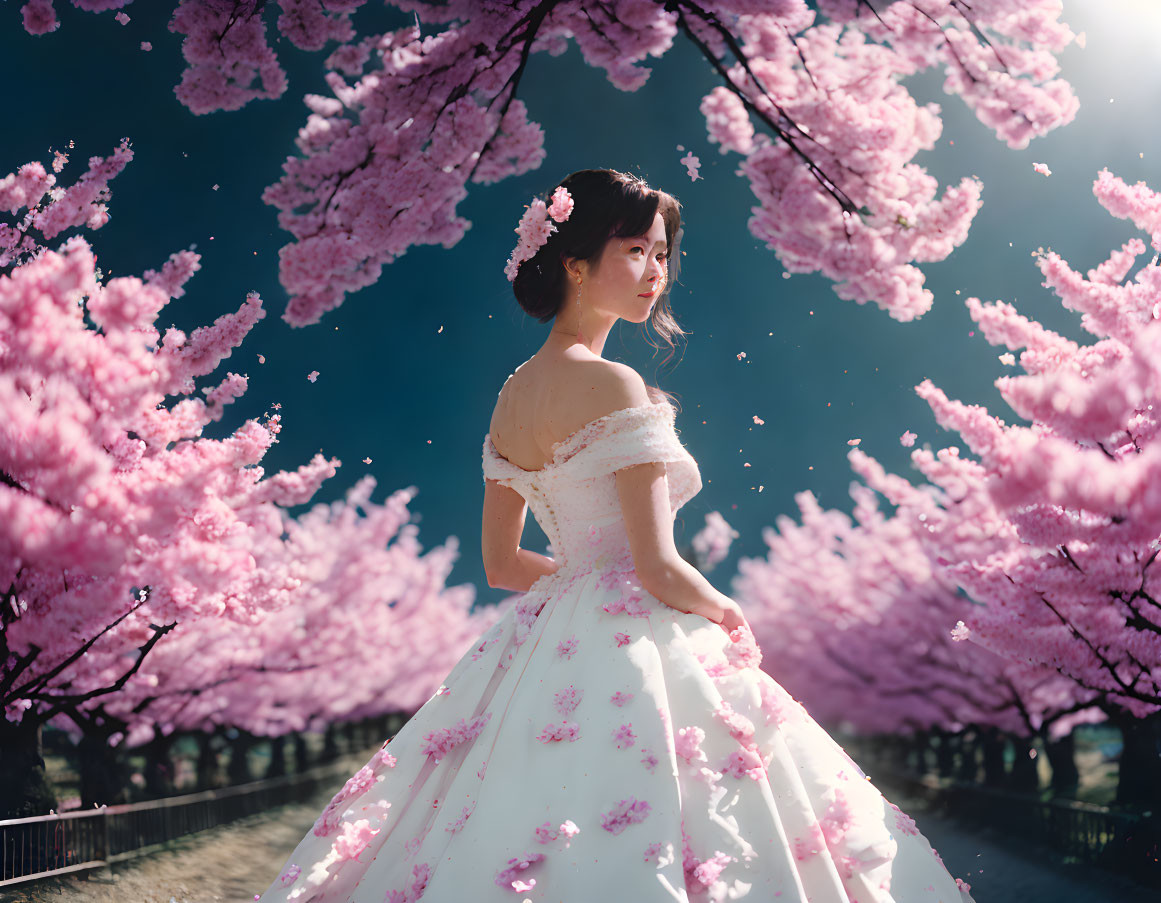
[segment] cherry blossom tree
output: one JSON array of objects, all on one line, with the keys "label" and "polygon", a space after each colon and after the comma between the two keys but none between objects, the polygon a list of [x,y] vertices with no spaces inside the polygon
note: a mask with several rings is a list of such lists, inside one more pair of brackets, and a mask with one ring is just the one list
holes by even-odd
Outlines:
[{"label": "cherry blossom tree", "polygon": [[104,705],[104,713],[124,719],[129,747],[146,742],[155,731],[212,730],[218,726],[235,726],[258,736],[277,736],[293,731],[318,731],[335,722],[359,720],[387,713],[415,711],[425,702],[475,638],[492,626],[506,606],[490,606],[471,613],[476,591],[471,584],[449,587],[445,584],[458,553],[455,538],[423,555],[407,506],[415,487],[395,492],[381,506],[369,502],[376,481],[368,475],[350,490],[345,501],[318,505],[295,520],[285,514],[285,555],[305,563],[304,584],[286,607],[265,613],[257,623],[241,628],[225,619],[206,619],[181,626],[160,644],[140,671]]},{"label": "cherry blossom tree", "polygon": [[[1023,373],[995,380],[1003,399],[1030,425],[1008,424],[982,407],[950,399],[928,379],[916,387],[944,428],[958,431],[976,460],[961,456],[959,447],[914,449],[911,462],[929,483],[919,486],[885,471],[875,459],[856,448],[849,455],[854,471],[896,507],[896,518],[908,522],[928,561],[977,604],[963,610],[952,637],[987,649],[1012,662],[1051,669],[1074,683],[1078,700],[1089,694],[1126,737],[1117,800],[1161,800],[1157,751],[1161,730],[1161,606],[1155,562],[1161,542],[1161,444],[1156,441],[1161,380],[1161,272],[1157,254],[1128,279],[1146,244],[1134,237],[1082,276],[1053,251],[1038,251],[1036,260],[1045,282],[1098,341],[1080,345],[1019,314],[1013,304],[966,299],[967,308],[987,342],[1007,347],[999,361],[1015,367],[1017,348]],[[1103,169],[1092,188],[1103,208],[1148,233],[1154,251],[1161,251],[1161,197],[1142,183],[1130,186]]]},{"label": "cherry blossom tree", "polygon": [[860,734],[909,734],[934,730],[957,733],[971,727],[994,739],[998,733],[1027,738],[1040,734],[1048,744],[1066,736],[1078,722],[1104,719],[1092,691],[1083,691],[1048,667],[1010,660],[974,644],[958,645],[951,636],[952,627],[974,607],[927,557],[909,517],[881,513],[873,490],[853,482],[854,519],[839,511],[822,509],[810,491],[797,494],[802,524],[785,515],[762,533],[769,552],[764,559],[742,558],[732,585],[761,648],[764,668],[802,701],[813,717],[827,723],[844,724]]},{"label": "cherry blossom tree", "polygon": [[[318,4],[299,0],[180,0],[168,28],[184,35],[185,72],[174,93],[195,114],[238,109],[254,99],[281,97],[288,83],[269,40],[266,17],[279,8],[272,30],[303,51],[330,49],[324,63],[331,96],[305,95],[309,112],[280,180],[262,193],[293,240],[280,250],[280,281],[291,297],[283,318],[296,327],[311,324],[353,292],[377,282],[384,268],[416,244],[456,245],[472,223],[455,212],[470,183],[489,184],[536,169],[544,161],[543,132],[517,94],[532,53],[562,54],[573,39],[586,62],[605,71],[614,88],[637,91],[652,74],[645,61],[665,55],[679,34],[696,47],[723,82],[700,100],[709,142],[741,157],[736,173],[748,179],[757,201],[747,225],[791,273],[822,272],[842,299],[875,303],[901,322],[923,315],[933,301],[917,263],[942,260],[963,240],[980,203],[981,182],[968,176],[938,196],[939,185],[913,157],[933,147],[942,127],[937,104],[918,104],[899,79],[935,67],[943,68],[945,91],[958,96],[1012,149],[1071,120],[1079,107],[1068,83],[1059,78],[1055,54],[1079,37],[1060,21],[1060,0],[818,0],[812,9],[804,0],[518,0],[508,3],[397,1],[392,6],[415,17],[414,24],[381,34],[358,34],[351,19],[363,0]],[[51,0],[30,0],[22,8],[26,30],[43,36],[58,27]],[[126,17],[127,1],[71,0],[78,8]]]},{"label": "cherry blossom tree", "polygon": [[733,540],[739,537],[738,531],[734,530],[718,511],[712,511],[706,514],[704,527],[692,538],[690,545],[697,568],[706,574],[726,557]]},{"label": "cherry blossom tree", "polygon": [[[0,206],[26,216],[3,232],[8,272],[0,273],[0,583],[0,698],[6,714],[0,725],[6,749],[32,745],[39,724],[65,720],[102,741],[117,742],[103,713],[127,714],[117,694],[139,704],[143,687],[159,680],[158,669],[141,670],[169,634],[234,637],[222,650],[239,656],[234,664],[201,654],[203,679],[230,682],[232,665],[292,672],[314,665],[317,694],[337,696],[329,712],[299,683],[281,690],[287,705],[307,706],[312,717],[375,707],[374,692],[405,707],[425,697],[473,629],[471,587],[444,589],[455,544],[422,558],[413,528],[405,528],[408,495],[396,496],[378,510],[367,501],[373,482],[364,482],[329,521],[324,508],[295,524],[283,509],[308,502],[341,462],[318,455],[296,471],[267,475],[259,464],[281,429],[279,415],[248,421],[222,440],[204,438],[201,431],[246,391],[246,378],[233,372],[194,399],[195,379],[213,372],[264,314],[258,294],[249,293],[240,309],[189,335],[173,327],[161,335],[154,324],[163,306],[184,294],[184,284],[199,267],[198,254],[173,254],[160,271],[102,281],[91,247],[78,235],[51,251],[42,243],[73,224],[99,228],[107,219],[108,181],[133,157],[126,142],[111,159],[93,158],[86,176],[66,190],[36,162],[0,181]],[[351,643],[351,674],[325,668],[320,645],[306,662],[296,661],[293,638],[279,614],[314,619],[320,643]],[[408,643],[436,633],[449,645],[428,667],[416,667]],[[184,647],[191,664],[179,671],[167,655],[168,679],[181,680],[199,665],[196,648]],[[383,660],[362,674],[357,663],[366,661],[374,638],[384,640]],[[233,717],[270,724],[272,714],[242,711],[238,702]],[[19,771],[7,768],[2,801],[6,808]],[[315,607],[329,602],[334,610],[320,615]],[[349,695],[334,692],[340,678]]]}]

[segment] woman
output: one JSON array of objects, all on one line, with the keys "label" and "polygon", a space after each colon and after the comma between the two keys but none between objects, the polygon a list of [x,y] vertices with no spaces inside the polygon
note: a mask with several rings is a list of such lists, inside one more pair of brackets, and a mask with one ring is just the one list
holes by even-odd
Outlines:
[{"label": "woman", "polygon": [[[737,603],[719,592],[677,553],[672,536],[674,513],[702,488],[697,465],[678,439],[672,404],[630,368],[601,357],[607,335],[618,319],[650,323],[669,344],[679,331],[666,300],[680,240],[680,207],[675,198],[617,170],[584,170],[566,177],[547,204],[536,198],[517,229],[521,238],[506,271],[526,312],[553,325],[542,348],[511,375],[501,390],[484,443],[483,557],[490,585],[524,593],[460,660],[427,704],[335,796],[261,901],[388,903],[530,900],[568,903],[721,900],[810,903],[972,903],[966,883],[952,877],[911,819],[881,795],[860,768],[758,664],[761,656]],[[551,540],[552,558],[519,547],[527,506]]]}]

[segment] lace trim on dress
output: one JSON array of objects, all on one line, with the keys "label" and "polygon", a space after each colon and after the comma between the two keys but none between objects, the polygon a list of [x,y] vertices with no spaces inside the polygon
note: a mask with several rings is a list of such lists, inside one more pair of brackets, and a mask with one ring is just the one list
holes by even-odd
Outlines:
[{"label": "lace trim on dress", "polygon": [[[562,465],[578,451],[588,445],[591,440],[605,429],[610,421],[623,418],[636,419],[629,414],[646,416],[659,415],[669,423],[675,420],[675,409],[666,401],[618,409],[587,422],[564,438],[554,443],[551,449],[552,459],[540,468],[531,470],[520,467],[501,455],[492,442],[489,432],[485,437],[485,454],[490,453],[496,463],[503,469],[509,470],[516,477],[535,477]],[[496,479],[485,474],[486,478]]]}]

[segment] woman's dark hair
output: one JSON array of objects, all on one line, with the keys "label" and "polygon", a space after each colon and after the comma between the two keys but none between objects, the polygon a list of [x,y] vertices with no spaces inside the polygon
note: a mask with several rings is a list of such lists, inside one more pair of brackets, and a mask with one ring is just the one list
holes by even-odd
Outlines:
[{"label": "woman's dark hair", "polygon": [[675,336],[686,334],[674,318],[669,302],[669,292],[679,275],[681,228],[680,202],[668,193],[651,187],[640,177],[610,169],[587,169],[572,173],[558,183],[567,189],[575,204],[568,219],[560,223],[534,256],[520,265],[513,283],[513,291],[523,310],[543,323],[555,317],[573,294],[563,262],[569,257],[594,262],[611,237],[638,237],[649,230],[658,211],[663,215],[666,236],[667,279],[647,321],[671,350],[663,363],[672,356]]}]

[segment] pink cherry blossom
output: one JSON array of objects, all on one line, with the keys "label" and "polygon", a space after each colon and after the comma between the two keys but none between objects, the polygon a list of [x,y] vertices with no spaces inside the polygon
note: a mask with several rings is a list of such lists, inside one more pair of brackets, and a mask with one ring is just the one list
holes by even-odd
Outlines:
[{"label": "pink cherry blossom", "polygon": [[687,152],[679,161],[685,166],[690,177],[691,181],[696,181],[703,177],[699,175],[699,168],[701,164],[699,158],[691,152]]},{"label": "pink cherry blossom", "polygon": [[708,573],[717,564],[726,557],[732,541],[740,534],[730,526],[719,512],[711,511],[706,515],[705,526],[691,539],[691,546],[697,556],[699,569]]},{"label": "pink cherry blossom", "polygon": [[563,222],[569,218],[575,204],[568,190],[562,186],[558,186],[553,192],[551,204],[548,208],[548,215],[557,222]]},{"label": "pink cherry blossom", "polygon": [[[759,203],[747,223],[754,237],[770,246],[788,272],[822,272],[842,299],[876,303],[899,321],[921,316],[933,300],[915,264],[945,258],[963,239],[979,205],[979,181],[966,177],[944,190],[914,157],[934,147],[942,126],[937,105],[918,102],[902,79],[931,69],[944,72],[943,91],[957,95],[1008,147],[1019,148],[1074,118],[1079,104],[1059,72],[1055,54],[1082,38],[1059,21],[1060,5],[998,0],[982,8],[941,0],[923,4],[888,4],[871,16],[857,3],[758,5],[739,16],[734,6],[711,3],[699,15],[658,2],[638,2],[608,23],[578,0],[555,3],[549,15],[530,16],[522,5],[414,2],[415,23],[382,34],[360,30],[352,18],[359,3],[324,6],[300,3],[269,22],[257,6],[180,0],[171,19],[186,64],[174,93],[195,114],[238,109],[257,99],[281,97],[289,83],[278,56],[280,41],[308,54],[326,49],[320,80],[329,92],[304,94],[304,120],[279,180],[263,192],[291,239],[280,253],[280,280],[290,299],[284,318],[297,326],[316,322],[349,295],[378,281],[385,267],[416,244],[455,246],[472,224],[456,211],[469,187],[527,174],[545,160],[544,133],[519,96],[528,52],[562,53],[570,43],[620,91],[637,91],[652,74],[645,60],[664,56],[678,39],[690,41],[721,79],[700,101],[708,142],[741,159],[729,168],[746,180]],[[45,34],[58,26],[49,0],[29,0],[21,9],[26,31]],[[112,10],[112,4],[76,0],[97,13]],[[681,160],[695,178],[695,154]]]},{"label": "pink cherry blossom", "polygon": [[518,235],[518,242],[507,262],[505,273],[510,282],[515,280],[517,271],[522,262],[532,258],[553,232],[557,231],[556,225],[548,220],[545,202],[539,198],[535,198],[522,217],[515,230]]}]

